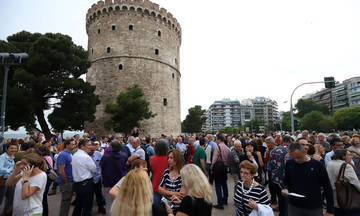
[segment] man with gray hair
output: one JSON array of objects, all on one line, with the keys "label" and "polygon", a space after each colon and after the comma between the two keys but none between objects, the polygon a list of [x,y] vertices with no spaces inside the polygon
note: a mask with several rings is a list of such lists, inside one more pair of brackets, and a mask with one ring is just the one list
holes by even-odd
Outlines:
[{"label": "man with gray hair", "polygon": [[326,141],[326,137],[324,133],[320,133],[317,135],[317,139],[316,144],[320,144],[324,147],[326,152],[330,152],[331,150],[331,148],[329,142]]},{"label": "man with gray hair", "polygon": [[[321,187],[323,188],[326,199],[327,208],[325,216],[332,216],[334,213],[334,202],[332,189],[328,175],[326,170],[322,163],[311,158],[305,154],[304,146],[297,142],[296,142],[289,145],[289,153],[292,159],[287,162],[285,166],[285,172],[284,187],[282,190],[283,195],[289,198],[288,214],[292,216],[321,216],[323,215]],[[305,197],[299,197],[290,195],[289,192],[299,194]]]}]

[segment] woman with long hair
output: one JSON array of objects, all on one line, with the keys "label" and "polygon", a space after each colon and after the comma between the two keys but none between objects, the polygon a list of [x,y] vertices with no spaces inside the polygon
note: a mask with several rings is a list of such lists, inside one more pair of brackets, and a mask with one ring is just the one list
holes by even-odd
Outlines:
[{"label": "woman with long hair", "polygon": [[152,204],[153,200],[152,194],[150,190],[149,191],[150,183],[149,178],[147,172],[141,169],[132,169],[124,178],[124,180],[119,189],[119,191],[112,205],[111,212],[111,216],[152,216],[150,215],[163,216],[168,215],[165,208],[162,209],[157,206]]},{"label": "woman with long hair", "polygon": [[240,158],[240,163],[245,160],[250,161],[248,162],[254,163],[257,167],[257,172],[255,176],[255,180],[260,183],[263,184],[265,184],[265,174],[263,170],[264,166],[263,159],[262,161],[261,153],[257,151],[255,151],[255,147],[254,144],[250,143],[246,143],[244,149],[244,153]]},{"label": "woman with long hair", "polygon": [[176,203],[180,203],[181,202],[180,206],[176,215],[179,216],[199,216],[197,215],[206,216],[211,216],[212,204],[212,189],[206,177],[199,167],[193,164],[188,164],[181,169],[180,174],[182,177],[184,187],[187,192],[187,196],[184,197],[182,201],[174,195],[172,201]]},{"label": "woman with long hair", "polygon": [[35,216],[42,215],[43,211],[42,201],[47,179],[47,175],[44,171],[46,170],[46,165],[44,161],[39,154],[35,153],[25,154],[21,161],[17,162],[11,175],[7,180],[6,185],[9,186],[16,185],[15,189],[13,207],[13,215],[30,215]]},{"label": "woman with long hair", "polygon": [[[174,149],[173,149],[169,151],[168,156],[168,162],[169,168],[165,170],[160,181],[160,183],[158,189],[158,193],[162,195],[166,200],[163,201],[170,201],[175,198],[173,197],[175,196],[181,200],[182,200],[185,195],[186,195],[185,190],[182,183],[182,178],[180,174],[180,170],[183,168],[184,164],[184,159],[183,155],[180,150]],[[176,213],[179,206],[178,204],[169,202],[170,205],[175,213]]]}]

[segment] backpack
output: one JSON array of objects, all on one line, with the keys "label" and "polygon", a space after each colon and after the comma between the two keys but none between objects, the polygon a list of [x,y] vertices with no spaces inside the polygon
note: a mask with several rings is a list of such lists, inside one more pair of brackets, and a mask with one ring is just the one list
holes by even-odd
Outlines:
[{"label": "backpack", "polygon": [[220,177],[226,175],[226,168],[224,163],[223,160],[221,152],[221,149],[219,145],[218,144],[219,152],[219,156],[213,167],[213,171],[214,175]]}]

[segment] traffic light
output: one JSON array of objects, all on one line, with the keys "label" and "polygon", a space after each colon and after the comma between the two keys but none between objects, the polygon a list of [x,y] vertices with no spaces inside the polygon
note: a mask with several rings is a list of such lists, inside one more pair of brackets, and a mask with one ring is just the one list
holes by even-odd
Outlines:
[{"label": "traffic light", "polygon": [[335,82],[334,77],[324,77],[325,87],[326,88],[334,88],[335,86]]}]

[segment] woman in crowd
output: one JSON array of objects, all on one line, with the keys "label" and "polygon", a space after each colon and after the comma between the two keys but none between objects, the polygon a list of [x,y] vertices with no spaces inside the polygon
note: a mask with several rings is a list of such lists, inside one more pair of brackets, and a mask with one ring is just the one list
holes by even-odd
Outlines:
[{"label": "woman in crowd", "polygon": [[175,195],[172,200],[176,203],[181,203],[176,216],[211,216],[212,204],[212,189],[206,177],[199,167],[193,164],[188,164],[181,169],[180,174],[182,177],[184,187],[187,192],[187,194],[182,201],[177,197]]},{"label": "woman in crowd", "polygon": [[[48,147],[44,145],[38,148],[38,151],[40,155],[46,164],[46,173],[47,173],[51,170],[49,169],[53,169],[53,162],[51,157],[50,156],[50,151]],[[46,186],[44,191],[42,205],[43,203],[43,216],[47,216],[48,214],[48,204],[47,197],[51,183],[52,183],[51,179],[47,176]],[[45,140],[44,142],[46,142]]]},{"label": "woman in crowd", "polygon": [[13,207],[13,215],[25,215],[38,216],[42,215],[43,211],[42,201],[44,192],[46,186],[47,176],[44,170],[46,170],[46,166],[45,161],[41,158],[39,154],[35,153],[28,153],[30,154],[25,154],[22,160],[16,163],[15,167],[11,175],[7,180],[6,185],[11,186],[16,185],[15,189]]},{"label": "woman in crowd", "polygon": [[153,201],[151,191],[149,190],[150,184],[149,178],[146,171],[139,169],[132,169],[124,178],[124,180],[119,190],[119,192],[111,207],[111,216],[148,216],[152,215],[161,216],[172,216],[172,214],[167,214],[166,208],[160,208],[157,206],[152,204]]},{"label": "woman in crowd", "polygon": [[345,181],[346,181],[351,184],[360,192],[360,183],[353,168],[345,161],[351,161],[351,156],[350,152],[345,149],[337,149],[332,157],[332,160],[328,163],[327,170],[331,184],[333,188],[334,202],[335,212],[335,216],[347,216],[360,215],[360,210],[348,211],[350,210],[341,209],[338,204],[337,196],[336,192],[335,183],[337,180],[341,166],[345,163],[347,164],[345,170],[344,177]]},{"label": "woman in crowd", "polygon": [[246,160],[240,163],[240,172],[241,180],[237,184],[236,191],[234,196],[234,200],[236,208],[236,216],[249,215],[253,210],[262,212],[261,216],[262,215],[273,215],[266,189],[261,185],[254,180],[254,177],[257,172],[257,166],[253,163]]},{"label": "woman in crowd", "polygon": [[152,172],[152,186],[154,194],[154,204],[158,205],[160,204],[162,195],[158,192],[159,188],[159,184],[163,173],[168,167],[168,159],[167,155],[169,150],[169,145],[167,140],[165,139],[160,139],[156,142],[154,150],[155,151],[155,155],[150,158],[150,164]]},{"label": "woman in crowd", "polygon": [[265,182],[265,178],[263,170],[264,164],[261,155],[261,153],[257,151],[255,153],[254,150],[254,145],[251,143],[247,143],[246,142],[244,150],[245,149],[243,156],[242,154],[240,158],[240,163],[245,160],[247,160],[250,162],[255,164],[257,168],[257,172],[255,176],[255,180],[260,183],[264,183]]},{"label": "woman in crowd", "polygon": [[[131,164],[131,170],[135,169],[144,170],[146,172],[148,171],[147,166],[147,162],[145,160],[139,159],[135,159]],[[113,186],[109,192],[109,195],[114,199],[116,198],[120,190],[120,188],[122,184],[123,183],[125,178],[123,177]],[[152,195],[153,192],[152,187],[149,188]]]},{"label": "woman in crowd", "polygon": [[325,155],[326,151],[325,153],[325,147],[324,149],[323,145],[319,144],[315,144],[314,146],[315,152],[313,156],[313,158],[321,162],[325,165],[324,159]]},{"label": "woman in crowd", "polygon": [[356,169],[356,173],[359,177],[360,175],[360,137],[357,133],[356,135],[354,135],[350,142],[351,145],[352,146],[347,149],[350,151],[353,158],[354,164]]},{"label": "woman in crowd", "polygon": [[[165,170],[160,181],[158,192],[160,194],[166,199],[170,201],[170,200],[174,199],[174,195],[175,196],[181,200],[183,199],[183,198],[186,194],[182,184],[182,178],[180,174],[180,170],[184,165],[184,159],[183,155],[180,150],[174,149],[173,149],[169,151],[168,156],[168,162],[169,168]],[[175,214],[176,214],[177,210],[179,207],[179,205],[175,203],[170,203]]]}]

